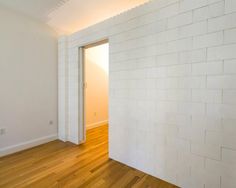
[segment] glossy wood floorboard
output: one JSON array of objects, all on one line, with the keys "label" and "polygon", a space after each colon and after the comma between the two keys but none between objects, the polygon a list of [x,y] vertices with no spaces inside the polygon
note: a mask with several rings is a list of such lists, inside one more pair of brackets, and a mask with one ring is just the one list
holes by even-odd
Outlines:
[{"label": "glossy wood floorboard", "polygon": [[175,186],[151,176],[108,158],[108,130],[107,126],[101,126],[87,131],[87,140],[85,144],[79,146],[69,143],[64,143],[58,140],[27,150],[15,154],[0,158],[0,187],[3,188],[81,188],[127,188],[131,187],[138,188],[177,188]]}]

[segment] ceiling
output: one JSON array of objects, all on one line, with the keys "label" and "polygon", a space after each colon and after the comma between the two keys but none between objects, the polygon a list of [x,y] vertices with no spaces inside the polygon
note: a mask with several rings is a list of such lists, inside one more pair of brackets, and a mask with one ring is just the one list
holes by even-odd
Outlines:
[{"label": "ceiling", "polygon": [[27,15],[44,22],[53,28],[60,34],[69,34],[82,29],[116,15],[120,13],[149,1],[150,0],[0,0],[0,4],[9,8]]}]

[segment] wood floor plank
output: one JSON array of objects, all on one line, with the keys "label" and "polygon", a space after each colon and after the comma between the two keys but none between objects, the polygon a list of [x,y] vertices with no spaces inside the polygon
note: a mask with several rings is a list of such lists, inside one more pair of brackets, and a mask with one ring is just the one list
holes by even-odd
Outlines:
[{"label": "wood floor plank", "polygon": [[68,142],[65,143],[58,140],[7,156],[0,158],[0,188],[80,188],[140,188],[144,187],[157,188],[177,188],[176,186],[148,175],[142,172],[115,161],[108,158],[108,126],[107,125],[96,128],[87,131],[87,140],[85,144],[78,146]]}]

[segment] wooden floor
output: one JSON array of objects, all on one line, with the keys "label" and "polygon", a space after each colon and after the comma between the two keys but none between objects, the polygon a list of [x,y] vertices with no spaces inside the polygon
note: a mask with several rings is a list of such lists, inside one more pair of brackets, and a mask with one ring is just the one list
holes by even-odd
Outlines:
[{"label": "wooden floor", "polygon": [[64,143],[58,140],[27,150],[15,154],[0,158],[0,188],[19,188],[23,187],[32,188],[60,188],[64,187],[69,188],[79,187],[88,188],[124,188],[132,187],[137,188],[175,188],[177,187],[153,177],[108,158],[108,131],[107,126],[101,126],[101,127],[93,129],[87,131],[87,140],[85,144],[79,146],[69,143]]}]

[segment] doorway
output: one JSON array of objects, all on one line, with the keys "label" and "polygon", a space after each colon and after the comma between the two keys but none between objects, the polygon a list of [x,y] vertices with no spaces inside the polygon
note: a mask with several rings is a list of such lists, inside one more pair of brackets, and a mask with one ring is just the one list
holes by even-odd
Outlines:
[{"label": "doorway", "polygon": [[108,40],[104,40],[99,42],[87,45],[82,48],[82,76],[83,84],[82,99],[83,103],[82,108],[82,117],[83,115],[82,129],[81,131],[83,135],[81,135],[82,139],[81,140],[82,143],[86,142],[86,135],[87,131],[93,129],[97,128],[101,126],[108,126],[108,108],[109,86],[108,88],[109,82],[109,45]]}]

